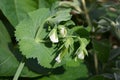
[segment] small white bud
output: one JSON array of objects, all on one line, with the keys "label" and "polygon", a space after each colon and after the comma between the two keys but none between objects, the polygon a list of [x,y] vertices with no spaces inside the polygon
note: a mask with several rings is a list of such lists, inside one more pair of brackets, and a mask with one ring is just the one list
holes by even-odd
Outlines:
[{"label": "small white bud", "polygon": [[85,56],[82,50],[78,55],[79,60],[80,59],[84,59]]},{"label": "small white bud", "polygon": [[67,34],[67,32],[65,28],[63,26],[60,31],[61,34],[64,38]]},{"label": "small white bud", "polygon": [[60,55],[60,54],[54,59],[59,63],[61,62]]},{"label": "small white bud", "polygon": [[59,30],[62,37],[65,37],[67,35],[67,31],[65,27],[63,26],[65,25],[59,25],[58,28],[59,26]]},{"label": "small white bud", "polygon": [[57,29],[53,29],[50,33],[49,35],[50,39],[53,43],[58,43],[59,42],[57,33]]}]

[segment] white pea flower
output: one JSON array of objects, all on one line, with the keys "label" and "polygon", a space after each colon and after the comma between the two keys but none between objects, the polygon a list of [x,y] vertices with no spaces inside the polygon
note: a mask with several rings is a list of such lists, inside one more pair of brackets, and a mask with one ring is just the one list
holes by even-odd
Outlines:
[{"label": "white pea flower", "polygon": [[58,43],[59,42],[57,33],[57,29],[53,29],[50,33],[49,35],[50,39],[53,43]]},{"label": "white pea flower", "polygon": [[59,25],[58,28],[59,26],[60,35],[61,33],[62,37],[65,37],[67,35],[67,31],[65,27],[63,26],[65,25]]},{"label": "white pea flower", "polygon": [[67,31],[63,26],[60,31],[61,34],[64,38],[67,34]]},{"label": "white pea flower", "polygon": [[60,54],[54,59],[59,63],[61,62]]},{"label": "white pea flower", "polygon": [[77,54],[77,57],[82,60],[84,59],[86,54],[88,53],[84,52],[85,50],[80,47],[79,47],[76,52],[75,54]]},{"label": "white pea flower", "polygon": [[83,51],[80,51],[79,55],[78,53],[78,58],[80,59],[84,59],[85,55]]}]

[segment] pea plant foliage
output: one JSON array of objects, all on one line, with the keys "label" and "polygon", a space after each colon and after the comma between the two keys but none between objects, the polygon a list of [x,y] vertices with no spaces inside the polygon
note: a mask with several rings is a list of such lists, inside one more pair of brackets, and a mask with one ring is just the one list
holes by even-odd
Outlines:
[{"label": "pea plant foliage", "polygon": [[120,57],[119,59],[120,51],[120,11],[120,0],[0,0],[0,79],[10,79],[16,80],[20,79],[24,80],[28,79],[29,80],[33,79],[34,80],[67,80],[65,79],[74,80],[119,80],[119,71]]},{"label": "pea plant foliage", "polygon": [[[33,12],[29,13],[28,17],[19,23],[16,27],[15,36],[16,36],[19,43],[21,53],[27,57],[25,58],[37,58],[39,64],[44,67],[50,68],[59,66],[66,63],[67,62],[67,58],[70,58],[71,60],[84,59],[85,55],[88,55],[86,48],[86,47],[89,42],[90,41],[86,38],[81,38],[79,34],[76,33],[76,30],[79,30],[78,26],[75,26],[74,23],[71,23],[71,19],[72,15],[70,14],[71,10],[72,9],[59,9],[59,7],[53,12],[49,10],[51,9],[45,8],[41,8]],[[77,43],[80,45],[75,50],[74,48],[74,44]],[[72,30],[76,28],[78,28],[78,29],[74,30]],[[72,26],[71,28],[69,27]],[[67,25],[68,24],[70,25]],[[72,57],[73,56],[75,57]]]}]

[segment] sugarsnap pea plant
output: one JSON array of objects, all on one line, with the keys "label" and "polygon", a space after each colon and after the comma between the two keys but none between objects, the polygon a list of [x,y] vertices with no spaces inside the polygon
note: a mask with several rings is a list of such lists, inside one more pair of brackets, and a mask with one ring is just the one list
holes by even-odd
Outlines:
[{"label": "sugarsnap pea plant", "polygon": [[120,56],[119,58],[120,52],[120,13],[120,0],[0,0],[0,79],[27,80],[25,79],[32,80],[30,79],[37,80],[68,80],[66,79],[73,80],[120,80],[119,76],[120,70]]},{"label": "sugarsnap pea plant", "polygon": [[[15,35],[19,43],[21,53],[27,57],[25,58],[37,58],[38,62],[41,66],[49,68],[54,67],[56,67],[61,65],[67,61],[63,58],[70,58],[75,60],[80,59],[84,59],[85,55],[88,55],[88,53],[86,49],[87,44],[88,46],[89,40],[89,35],[88,38],[81,37],[80,35],[75,32],[80,29],[81,26],[75,26],[75,24],[71,19],[72,15],[70,14],[72,10],[73,9],[62,8],[58,6],[54,8],[57,10],[53,10],[54,12],[51,11],[47,8],[40,8],[40,9],[29,14],[28,18],[24,19],[21,23],[17,25],[15,33]],[[74,44],[76,43],[80,46],[76,49],[74,48]],[[53,63],[51,62],[56,61]],[[72,57],[73,56],[75,57]]]},{"label": "sugarsnap pea plant", "polygon": [[[45,68],[55,68],[63,65],[69,62],[70,60],[74,62],[75,63],[79,61],[79,60],[83,60],[88,53],[86,49],[86,47],[89,43],[90,39],[89,38],[89,30],[86,29],[82,26],[76,26],[76,25],[72,19],[71,19],[73,15],[72,12],[74,12],[78,14],[82,13],[80,6],[79,8],[80,4],[79,1],[75,0],[74,2],[65,1],[61,2],[57,2],[53,3],[53,7],[52,5],[51,8],[44,7],[29,13],[26,17],[26,18],[21,21],[16,27],[15,35],[17,42],[18,40],[19,48],[23,56],[25,56],[22,61],[19,67],[14,76],[13,80],[17,80],[25,64],[25,60],[28,59],[37,59],[39,65]],[[79,31],[84,31],[88,34],[87,35],[86,37],[81,36],[81,34],[79,34]]]},{"label": "sugarsnap pea plant", "polygon": [[[71,20],[72,16],[71,12],[73,11],[77,13],[81,13],[81,8],[80,10],[79,4],[76,0],[74,3],[65,1],[65,2],[55,2],[51,9],[47,8],[41,8],[28,14],[28,17],[26,18],[17,25],[16,28],[15,35],[19,45],[20,50],[22,53],[27,59],[32,58],[36,58],[39,64],[44,67],[47,68],[55,68],[64,64],[66,64],[66,61],[67,63],[69,59],[74,61],[75,62],[79,60],[83,60],[88,53],[86,49],[86,47],[89,43],[90,39],[89,40],[89,35],[86,37],[81,37],[79,33],[76,32],[83,30],[89,33],[83,26],[76,26],[74,22]],[[60,4],[56,6],[53,6],[57,4]],[[77,43],[77,47],[76,45]],[[70,8],[71,7],[73,8]]]}]

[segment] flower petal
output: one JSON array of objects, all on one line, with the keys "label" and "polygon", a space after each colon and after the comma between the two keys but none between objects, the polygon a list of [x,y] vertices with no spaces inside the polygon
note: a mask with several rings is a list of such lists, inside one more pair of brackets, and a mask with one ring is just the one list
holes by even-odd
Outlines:
[{"label": "flower petal", "polygon": [[59,42],[57,33],[57,29],[53,29],[50,33],[49,35],[50,39],[53,43],[58,43]]},{"label": "flower petal", "polygon": [[59,25],[58,28],[59,26],[59,30],[62,37],[65,37],[67,35],[67,31],[64,25]]},{"label": "flower petal", "polygon": [[79,60],[80,59],[84,59],[85,56],[82,50],[78,55]]},{"label": "flower petal", "polygon": [[54,59],[59,63],[61,62],[60,55],[60,54]]}]

